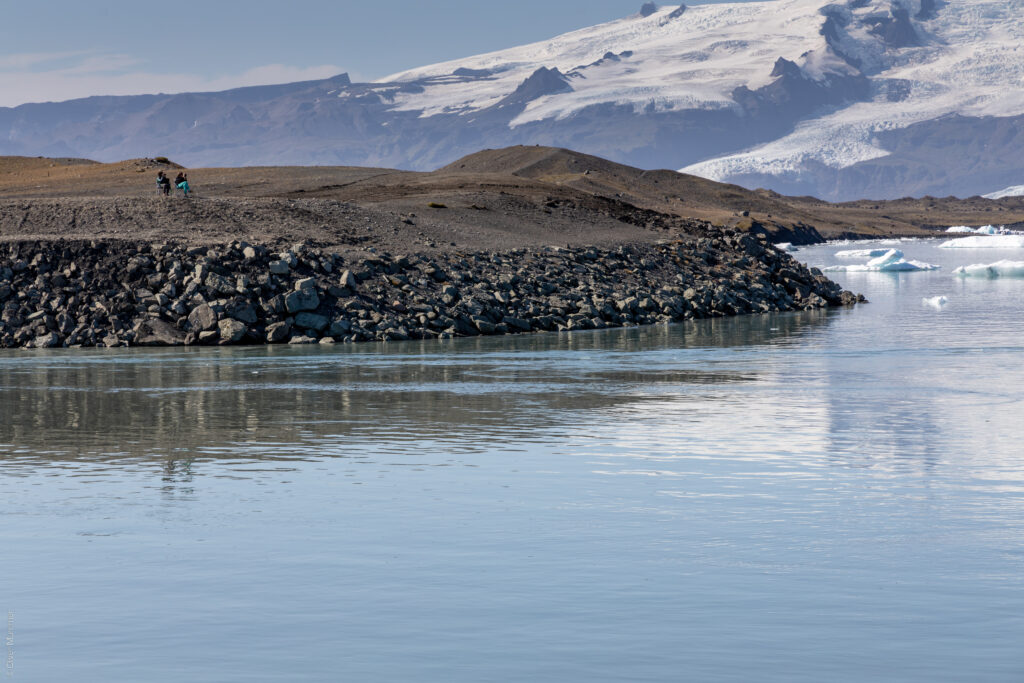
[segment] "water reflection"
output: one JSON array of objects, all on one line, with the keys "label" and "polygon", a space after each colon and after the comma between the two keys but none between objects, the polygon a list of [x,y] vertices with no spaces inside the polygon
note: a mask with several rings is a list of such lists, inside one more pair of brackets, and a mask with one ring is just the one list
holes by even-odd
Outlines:
[{"label": "water reflection", "polygon": [[566,427],[601,418],[603,412],[667,400],[688,400],[677,388],[756,383],[765,370],[733,364],[722,350],[791,344],[829,322],[829,313],[816,312],[709,320],[679,325],[580,333],[329,347],[58,352],[42,353],[10,352],[0,356],[1,458],[28,464],[73,459],[167,458],[166,476],[176,481],[186,472],[183,457],[299,460],[360,455],[360,446],[369,443],[398,452],[429,441],[465,453],[508,446],[511,441],[538,441]]}]

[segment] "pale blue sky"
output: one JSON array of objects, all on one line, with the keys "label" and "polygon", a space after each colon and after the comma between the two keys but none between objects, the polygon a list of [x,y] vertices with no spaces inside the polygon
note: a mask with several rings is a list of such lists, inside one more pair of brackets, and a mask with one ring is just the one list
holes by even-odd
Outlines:
[{"label": "pale blue sky", "polygon": [[48,0],[37,2],[0,2],[4,17],[0,26],[0,107],[28,102],[67,99],[95,94],[122,94],[213,89],[317,78],[348,71],[356,80],[371,80],[405,69],[527,43],[635,13],[642,4],[640,0],[519,0],[500,2],[461,0],[392,0],[386,3],[319,0],[99,0]]}]

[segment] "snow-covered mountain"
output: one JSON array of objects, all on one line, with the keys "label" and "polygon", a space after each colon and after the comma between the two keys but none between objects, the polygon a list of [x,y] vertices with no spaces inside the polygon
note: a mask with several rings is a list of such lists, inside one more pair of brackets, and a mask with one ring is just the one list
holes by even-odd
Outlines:
[{"label": "snow-covered mountain", "polygon": [[435,168],[475,150],[523,143],[563,146],[641,167],[669,167],[719,180],[832,199],[990,193],[1024,181],[1024,0],[774,0],[711,5],[643,6],[638,14],[529,45],[407,71],[372,83],[353,84],[344,76],[324,81],[211,93],[89,99],[0,110],[0,153],[86,156],[102,160],[163,154],[190,165],[313,163]]}]

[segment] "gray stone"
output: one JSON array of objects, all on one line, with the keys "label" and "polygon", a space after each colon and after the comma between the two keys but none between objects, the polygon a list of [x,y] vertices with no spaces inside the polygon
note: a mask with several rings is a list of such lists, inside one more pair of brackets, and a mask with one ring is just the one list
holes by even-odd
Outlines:
[{"label": "gray stone", "polygon": [[346,320],[340,319],[332,322],[329,329],[328,334],[334,337],[343,337],[351,331],[352,327],[351,323]]},{"label": "gray stone", "polygon": [[292,292],[285,296],[284,304],[287,312],[292,313],[315,310],[319,306],[320,302],[319,296],[314,288],[304,288]]},{"label": "gray stone", "polygon": [[226,295],[231,295],[237,291],[237,282],[216,273],[211,272],[206,276],[205,284],[208,288],[219,294]]},{"label": "gray stone", "polygon": [[53,348],[61,345],[61,339],[54,331],[46,334],[38,336],[32,341],[31,345],[35,348]]},{"label": "gray stone", "polygon": [[292,327],[287,323],[283,322],[276,322],[266,327],[266,338],[268,343],[279,343],[285,341],[289,335]]},{"label": "gray stone", "polygon": [[185,333],[166,321],[159,319],[150,318],[139,323],[135,329],[135,344],[142,346],[174,346],[183,345],[185,341]]},{"label": "gray stone", "polygon": [[229,317],[247,324],[255,324],[259,318],[252,304],[245,301],[229,304],[224,311]]},{"label": "gray stone", "polygon": [[316,287],[316,282],[315,278],[304,278],[296,281],[294,287],[295,291],[299,291],[310,290],[315,291]]},{"label": "gray stone", "polygon": [[220,336],[219,330],[207,330],[199,333],[198,338],[198,342],[201,344],[210,344],[216,342]]},{"label": "gray stone", "polygon": [[248,260],[252,260],[257,258],[259,254],[257,250],[251,246],[246,246],[243,251],[243,256]]},{"label": "gray stone", "polygon": [[494,334],[496,327],[492,322],[480,317],[471,317],[472,321],[477,330],[482,334]]},{"label": "gray stone", "polygon": [[295,317],[295,327],[302,329],[311,329],[321,333],[328,325],[330,321],[326,316],[308,312],[300,312]]},{"label": "gray stone", "polygon": [[319,344],[324,345],[331,345],[336,343],[336,340],[334,338],[327,336],[319,340]]},{"label": "gray stone", "polygon": [[312,337],[304,336],[295,336],[290,339],[289,344],[292,345],[313,344],[317,344],[317,339]]},{"label": "gray stone", "polygon": [[286,275],[290,273],[291,268],[289,264],[282,260],[274,260],[269,265],[270,272],[276,275]]},{"label": "gray stone", "polygon": [[219,322],[220,344],[231,344],[239,342],[245,335],[249,331],[245,323],[229,318]]},{"label": "gray stone", "polygon": [[531,331],[531,325],[529,321],[511,316],[505,316],[503,321],[508,327],[524,331]]},{"label": "gray stone", "polygon": [[212,330],[217,324],[217,315],[209,305],[204,303],[197,307],[189,314],[188,319],[189,326],[192,330],[201,331]]}]

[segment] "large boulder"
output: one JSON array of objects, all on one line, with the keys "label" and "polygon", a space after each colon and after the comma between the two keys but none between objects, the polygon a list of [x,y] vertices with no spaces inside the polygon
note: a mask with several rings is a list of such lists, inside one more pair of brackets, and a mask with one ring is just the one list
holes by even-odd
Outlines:
[{"label": "large boulder", "polygon": [[195,331],[208,331],[217,326],[217,315],[209,305],[204,303],[192,310],[188,317],[189,328]]},{"label": "large boulder", "polygon": [[185,344],[185,333],[166,321],[160,319],[152,318],[140,322],[135,329],[135,344],[142,346],[176,346]]},{"label": "large boulder", "polygon": [[320,305],[320,300],[316,290],[311,284],[306,284],[309,280],[303,280],[296,284],[296,290],[286,295],[284,301],[287,312],[292,313],[315,310]]},{"label": "large boulder", "polygon": [[228,318],[219,322],[220,344],[232,344],[240,342],[248,331],[247,326],[243,323],[234,319]]}]

